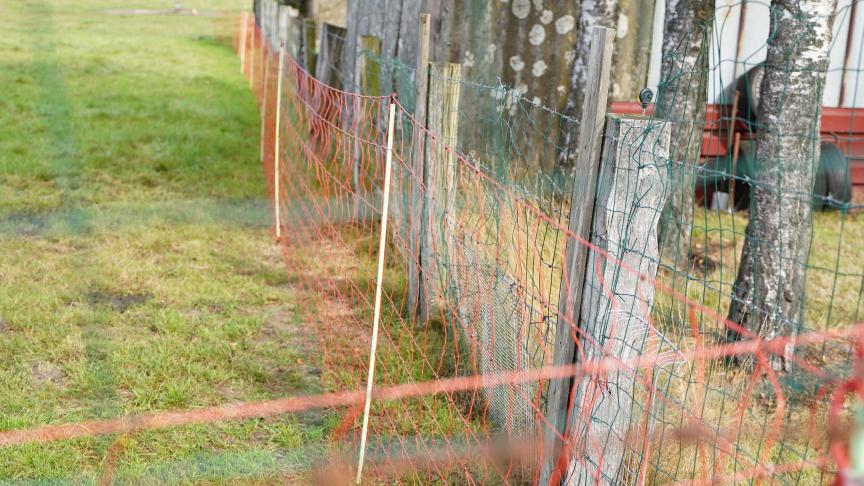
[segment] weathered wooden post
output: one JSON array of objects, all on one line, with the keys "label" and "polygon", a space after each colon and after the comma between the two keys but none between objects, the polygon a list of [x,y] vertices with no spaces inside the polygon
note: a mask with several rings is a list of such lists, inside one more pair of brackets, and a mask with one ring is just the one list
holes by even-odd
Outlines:
[{"label": "weathered wooden post", "polygon": [[[360,59],[360,83],[361,93],[365,95],[380,96],[381,69],[379,60],[381,52],[381,39],[374,36],[361,36],[360,41],[361,51],[362,55]],[[375,59],[369,59],[374,55]]]},{"label": "weathered wooden post", "polygon": [[449,270],[442,267],[442,260],[449,257],[445,252],[446,237],[453,228],[453,207],[455,200],[455,181],[457,159],[453,150],[457,148],[459,121],[459,103],[461,83],[461,65],[448,63],[429,63],[428,110],[427,125],[432,137],[426,141],[423,180],[426,192],[423,196],[423,213],[421,219],[421,274],[423,294],[419,295],[420,303],[418,317],[424,323],[432,313],[444,308],[443,302],[433,302],[433,299],[441,299],[443,295],[441,270]]},{"label": "weathered wooden post", "polygon": [[[408,312],[409,317],[420,317],[419,306],[419,296],[426,294],[421,276],[420,269],[423,263],[421,256],[421,228],[423,216],[423,199],[422,188],[426,134],[423,127],[415,127],[413,135],[414,141],[411,164],[412,168],[409,205],[409,227],[407,260]],[[419,34],[415,86],[415,108],[414,117],[422,126],[427,124],[426,114],[428,101],[429,63],[431,20],[431,14],[421,14],[419,22]],[[417,325],[425,323],[425,320],[417,319]]]},{"label": "weathered wooden post", "polygon": [[266,0],[264,4],[264,15],[262,25],[262,31],[266,42],[261,45],[266,46],[266,50],[268,51],[272,50],[272,45],[271,41],[273,32],[272,25],[273,8],[275,7],[275,3],[271,0]]},{"label": "weathered wooden post", "polygon": [[599,363],[603,359],[621,363],[617,370],[578,378],[573,388],[573,410],[569,424],[572,452],[567,474],[568,484],[578,485],[593,482],[598,474],[604,484],[642,484],[645,460],[642,447],[651,431],[650,382],[642,386],[638,379],[637,360],[655,361],[658,356],[644,356],[648,339],[660,337],[650,325],[655,293],[655,280],[659,259],[657,227],[661,212],[670,192],[668,168],[670,136],[664,122],[647,118],[612,115],[608,118],[594,214],[591,242],[601,251],[592,250],[589,258],[580,313],[580,326],[588,337],[581,343],[585,362]]},{"label": "weathered wooden post", "polygon": [[281,243],[281,215],[280,184],[281,118],[281,114],[285,56],[285,48],[283,43],[279,50],[279,61],[277,75],[277,81],[275,122],[274,161],[273,175],[274,179],[274,207],[275,235],[277,243]]},{"label": "weathered wooden post", "polygon": [[[361,36],[362,55],[357,66],[359,70],[359,85],[361,94],[377,96],[380,88],[380,68],[377,62],[368,62],[366,53],[380,54],[380,39],[373,36]],[[361,185],[360,171],[361,151],[360,143],[354,142],[353,170],[353,184],[356,197],[367,189]],[[361,98],[353,95],[353,117],[362,116]],[[359,135],[356,131],[360,129],[360,124],[348,122],[355,127],[355,137]]]},{"label": "weathered wooden post", "polygon": [[271,51],[274,55],[277,54],[280,48],[279,41],[279,4],[274,0],[270,4],[268,24],[269,24],[269,32],[268,39],[269,37]]},{"label": "weathered wooden post", "polygon": [[341,67],[344,45],[347,32],[344,28],[325,23],[322,26],[320,37],[319,54],[316,63],[315,77],[324,84],[341,90],[345,84]]},{"label": "weathered wooden post", "polygon": [[[567,238],[553,353],[553,365],[572,364],[575,357],[576,334],[575,329],[579,324],[579,311],[589,249],[581,242],[589,240],[606,111],[613,48],[614,30],[602,27],[593,27],[591,34],[591,47],[585,91],[586,103],[582,111],[578,151],[574,169],[574,176],[568,230],[583,241],[571,237]],[[551,380],[547,401],[547,418],[549,422],[544,433],[544,458],[541,468],[540,484],[548,484],[552,476],[563,444],[557,437],[565,435],[570,394],[573,386],[573,379]]]},{"label": "weathered wooden post", "polygon": [[270,4],[269,0],[263,0],[261,3],[260,26],[261,38],[261,47],[264,51],[265,58],[266,56],[266,50],[268,49],[269,41],[268,37],[269,35],[269,20]]},{"label": "weathered wooden post", "polygon": [[270,86],[270,57],[271,43],[270,41],[273,36],[273,14],[276,3],[272,0],[264,0],[262,5],[261,26],[261,54],[264,65],[264,76],[261,81],[261,162],[264,162],[267,158],[266,136],[268,111],[268,101]]},{"label": "weathered wooden post", "polygon": [[262,38],[261,49],[264,65],[263,75],[261,87],[260,115],[261,117],[260,154],[261,162],[264,163],[266,159],[266,149],[265,144],[266,138],[268,89],[270,62],[270,57],[268,53],[269,47],[269,42],[267,38],[269,3],[265,2],[264,7],[262,30]]},{"label": "weathered wooden post", "polygon": [[284,47],[286,51],[286,55],[291,55],[289,43],[289,30],[290,13],[288,5],[280,5],[277,12],[278,32],[277,38],[280,45]]},{"label": "weathered wooden post", "polygon": [[306,18],[302,20],[302,57],[305,69],[312,75],[314,76],[316,72],[316,56],[315,52],[316,32],[316,23],[314,19]]},{"label": "weathered wooden post", "polygon": [[297,18],[290,14],[287,6],[280,6],[280,10],[285,9],[284,19],[280,16],[280,23],[285,25],[280,25],[280,30],[284,30],[284,41],[286,49],[286,54],[293,59],[302,62],[301,55],[301,45],[302,27]]}]

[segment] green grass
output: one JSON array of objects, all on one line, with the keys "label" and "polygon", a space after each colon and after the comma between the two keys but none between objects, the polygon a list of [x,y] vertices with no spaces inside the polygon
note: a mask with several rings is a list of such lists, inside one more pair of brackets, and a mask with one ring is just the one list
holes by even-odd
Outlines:
[{"label": "green grass", "polygon": [[[116,15],[107,9],[171,9],[173,1],[0,0],[0,87],[0,266],[0,430],[319,392],[315,361],[301,345],[302,325],[295,308],[298,297],[289,284],[280,255],[269,235],[269,217],[258,155],[259,116],[230,44],[232,16]],[[326,414],[304,414],[259,420],[237,421],[0,449],[0,481],[65,481],[91,484],[108,469],[107,453],[114,444],[117,460],[116,479],[149,483],[215,481],[244,477],[264,481],[302,473],[334,420]],[[182,2],[184,7],[207,11],[234,10],[247,2],[223,0]]]},{"label": "green grass", "polygon": [[[862,276],[864,269],[864,213],[858,210],[848,213],[833,211],[815,211],[812,216],[812,242],[808,256],[803,323],[806,332],[819,332],[856,325],[861,321]],[[702,308],[694,308],[704,346],[713,346],[722,341],[726,325],[720,320],[726,317],[748,220],[746,211],[730,214],[697,207],[695,211],[692,238],[692,252],[697,256],[686,280],[665,269],[658,274],[658,281],[668,287],[673,286]],[[694,360],[679,367],[675,377],[662,381],[661,389],[670,396],[694,409],[697,399],[702,405],[697,416],[704,425],[738,428],[737,451],[756,458],[765,446],[768,427],[777,417],[777,391],[765,380],[758,384],[749,404],[743,421],[739,424],[734,420],[735,408],[753,377],[748,371],[734,366],[727,366],[720,360]],[[805,452],[810,460],[819,455],[813,450],[826,442],[823,425],[818,425],[814,434],[810,434],[810,421],[816,412],[816,423],[824,423],[826,403],[812,400],[817,387],[826,382],[806,371],[796,368],[779,378],[787,405],[777,440],[773,443],[769,459],[777,464],[799,462]],[[658,292],[653,316],[660,330],[681,348],[693,351],[695,343],[687,315],[688,307],[666,292]],[[835,341],[823,344],[798,347],[795,355],[832,376],[846,377],[855,359],[846,341]],[[668,440],[672,435],[667,432],[656,461],[663,472],[686,477],[697,477],[700,473],[695,442]],[[825,481],[818,468],[810,467],[801,472],[779,475],[783,480],[803,484],[818,484]],[[750,466],[745,460],[743,465],[726,457],[718,463],[727,474]],[[689,421],[672,409],[665,418],[672,423]],[[696,382],[696,369],[701,366],[705,377],[700,385]]]}]

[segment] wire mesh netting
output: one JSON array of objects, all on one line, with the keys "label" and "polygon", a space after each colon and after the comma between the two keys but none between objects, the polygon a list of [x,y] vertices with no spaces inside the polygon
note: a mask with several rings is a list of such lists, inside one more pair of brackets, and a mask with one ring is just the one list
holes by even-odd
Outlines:
[{"label": "wire mesh netting", "polygon": [[[563,129],[580,123],[504,86],[467,81],[442,66],[430,65],[428,115],[416,120],[416,72],[402,62],[362,50],[365,70],[376,73],[375,93],[351,94],[320,83],[289,58],[284,73],[284,126],[279,177],[282,244],[292,272],[305,274],[304,283],[328,295],[340,332],[322,337],[323,353],[335,352],[331,387],[358,387],[365,374],[376,236],[381,209],[388,103],[396,103],[388,263],[376,383],[383,386],[475,376],[478,388],[373,406],[370,458],[377,477],[515,482],[539,480],[544,456],[539,438],[550,433],[546,403],[550,378],[509,379],[552,367],[557,326],[570,326],[578,349],[576,377],[568,411],[564,465],[558,460],[558,478],[572,484],[645,482],[663,484],[703,477],[748,481],[774,470],[772,481],[791,484],[824,483],[838,471],[826,448],[835,439],[818,426],[830,418],[829,394],[855,367],[854,341],[864,274],[856,244],[862,206],[852,200],[848,157],[858,121],[850,117],[848,135],[821,141],[815,124],[793,138],[810,147],[807,162],[815,166],[812,189],[787,190],[780,162],[759,152],[759,140],[772,130],[757,121],[759,70],[748,70],[737,95],[721,94],[716,105],[687,107],[722,69],[705,42],[694,62],[665,64],[657,103],[644,118],[608,118],[602,168],[596,181],[579,180],[570,168],[556,164],[565,148],[559,140]],[[752,235],[745,209],[760,205],[759,188],[779,199],[776,207],[813,206],[805,255],[778,256],[807,274],[799,318],[790,324],[800,338],[792,356],[776,350],[789,348],[791,331],[768,334],[758,327],[742,328],[727,309],[736,298],[741,249]],[[568,241],[589,251],[582,305],[576,319],[559,313]],[[568,229],[571,202],[596,183],[593,228],[586,239]],[[411,264],[421,266],[421,305],[429,308],[430,320],[419,320],[406,291]],[[726,150],[721,158],[707,158],[702,132],[715,131]],[[759,69],[792,77],[801,68],[789,55],[781,65],[758,64]],[[692,36],[722,36],[723,24],[714,18]],[[739,303],[773,316],[772,303],[738,298]],[[345,434],[358,434],[359,408],[346,415]],[[757,250],[762,256],[783,250],[769,244]],[[795,50],[808,38],[803,32],[786,49]],[[488,448],[500,438],[509,454]],[[532,444],[530,453],[512,444],[514,439]],[[775,366],[778,355],[790,360],[785,370]],[[334,345],[335,334],[348,342]]]},{"label": "wire mesh netting", "polygon": [[[320,441],[267,466],[313,469],[323,483],[346,482],[359,448],[366,448],[365,480],[371,483],[610,484],[822,484],[855,475],[857,435],[862,426],[864,331],[860,312],[864,282],[864,205],[851,186],[851,171],[861,154],[864,119],[854,110],[822,109],[831,39],[860,3],[791,11],[767,3],[747,2],[748,8],[764,8],[773,27],[767,41],[749,59],[725,59],[714,46],[728,42],[726,6],[683,36],[665,54],[656,103],[637,115],[606,114],[596,175],[573,166],[567,134],[589,132],[579,116],[565,114],[495,80],[464,79],[458,64],[431,63],[424,80],[414,67],[363,48],[351,73],[340,67],[348,41],[345,28],[322,27],[314,73],[303,26],[266,0],[238,24],[235,45],[261,112],[261,158],[276,237],[292,291],[309,298],[300,305],[318,361],[322,394],[1,432],[1,446],[323,409],[334,411]],[[376,354],[368,443],[361,444],[365,382],[369,374],[370,351]],[[372,343],[376,283],[382,288],[377,350]],[[388,221],[383,276],[375,274],[383,222]],[[860,72],[843,66],[842,75],[855,81],[846,96],[857,96]],[[588,232],[578,232],[573,220],[588,215]],[[575,351],[562,361],[562,337]],[[551,390],[557,385],[567,390],[562,402]],[[573,264],[577,254],[584,256],[584,270]]]}]

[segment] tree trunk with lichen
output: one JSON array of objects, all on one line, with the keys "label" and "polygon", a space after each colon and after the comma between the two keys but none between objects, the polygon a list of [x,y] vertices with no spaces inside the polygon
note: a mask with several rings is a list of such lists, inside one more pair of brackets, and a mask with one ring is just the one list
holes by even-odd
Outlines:
[{"label": "tree trunk with lichen", "polygon": [[[789,360],[794,352],[794,336],[801,325],[804,300],[805,269],[811,238],[811,193],[820,151],[819,139],[822,95],[832,35],[832,16],[837,0],[772,0],[771,26],[758,117],[758,133],[750,215],[741,261],[734,287],[728,318],[750,333],[769,339],[781,336],[792,336],[780,356],[772,356],[770,365],[777,370],[789,370]],[[734,329],[728,329],[727,337],[735,341],[743,336]]]},{"label": "tree trunk with lichen", "polygon": [[672,139],[676,142],[670,153],[670,196],[661,216],[661,257],[664,263],[675,269],[681,269],[685,274],[689,269],[689,255],[694,199],[695,172],[699,158],[705,121],[705,111],[709,73],[708,64],[715,4],[715,0],[668,0],[665,13],[661,78],[654,116],[668,120]]},{"label": "tree trunk with lichen", "polygon": [[579,133],[580,129],[578,122],[581,118],[582,108],[585,103],[585,87],[587,79],[587,66],[590,50],[590,27],[599,26],[615,29],[618,10],[618,0],[598,0],[584,3],[579,14],[571,73],[569,84],[569,92],[566,103],[565,112],[568,118],[564,123],[558,155],[558,165],[567,168],[572,167],[578,154]]},{"label": "tree trunk with lichen", "polygon": [[651,0],[618,0],[619,4],[615,22],[616,35],[613,61],[610,84],[610,100],[615,101],[636,101],[641,90],[646,87],[650,60],[653,32],[653,24],[655,1]]},{"label": "tree trunk with lichen", "polygon": [[[477,0],[440,0],[440,16],[433,16],[432,34],[435,57],[461,63],[465,79],[493,87],[500,83],[510,89],[463,89],[460,104],[468,112],[477,113],[481,117],[513,120],[524,129],[509,131],[513,144],[538,148],[520,153],[510,167],[529,167],[532,174],[549,174],[555,167],[555,150],[550,147],[548,134],[557,134],[560,129],[560,119],[540,107],[548,107],[555,111],[561,110],[567,95],[573,55],[572,45],[576,37],[575,29],[579,3],[565,0],[492,2]],[[462,124],[460,141],[467,147],[480,148],[487,142],[480,124]]]}]

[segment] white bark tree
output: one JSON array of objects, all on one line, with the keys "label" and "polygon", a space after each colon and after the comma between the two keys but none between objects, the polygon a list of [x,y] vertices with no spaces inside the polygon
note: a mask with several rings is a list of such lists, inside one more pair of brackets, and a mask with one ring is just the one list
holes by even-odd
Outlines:
[{"label": "white bark tree", "polygon": [[575,121],[581,119],[582,107],[585,103],[585,89],[587,73],[587,64],[590,51],[590,38],[589,31],[591,26],[600,26],[615,29],[618,10],[618,0],[597,0],[592,2],[581,2],[581,8],[578,19],[576,41],[574,45],[574,56],[569,89],[565,111],[572,122],[565,122],[558,157],[558,164],[567,167],[572,167],[578,152],[579,134],[580,128]]},{"label": "white bark tree", "polygon": [[668,120],[672,138],[676,142],[670,153],[670,170],[671,196],[664,211],[661,226],[662,258],[667,262],[686,271],[689,266],[689,246],[693,214],[694,171],[699,158],[705,119],[705,107],[707,94],[708,62],[715,6],[715,0],[667,0],[665,12],[661,80],[655,110],[655,116]]},{"label": "white bark tree", "polygon": [[[801,324],[804,300],[805,266],[811,239],[811,194],[820,153],[819,139],[822,95],[832,35],[832,23],[836,0],[772,0],[770,33],[757,122],[759,127],[750,217],[746,230],[746,237],[728,316],[730,320],[763,337],[794,336]],[[794,351],[794,340],[785,347],[783,356],[772,358],[772,368],[788,371],[789,359]],[[740,339],[740,335],[731,328],[726,334],[731,339]]]}]

